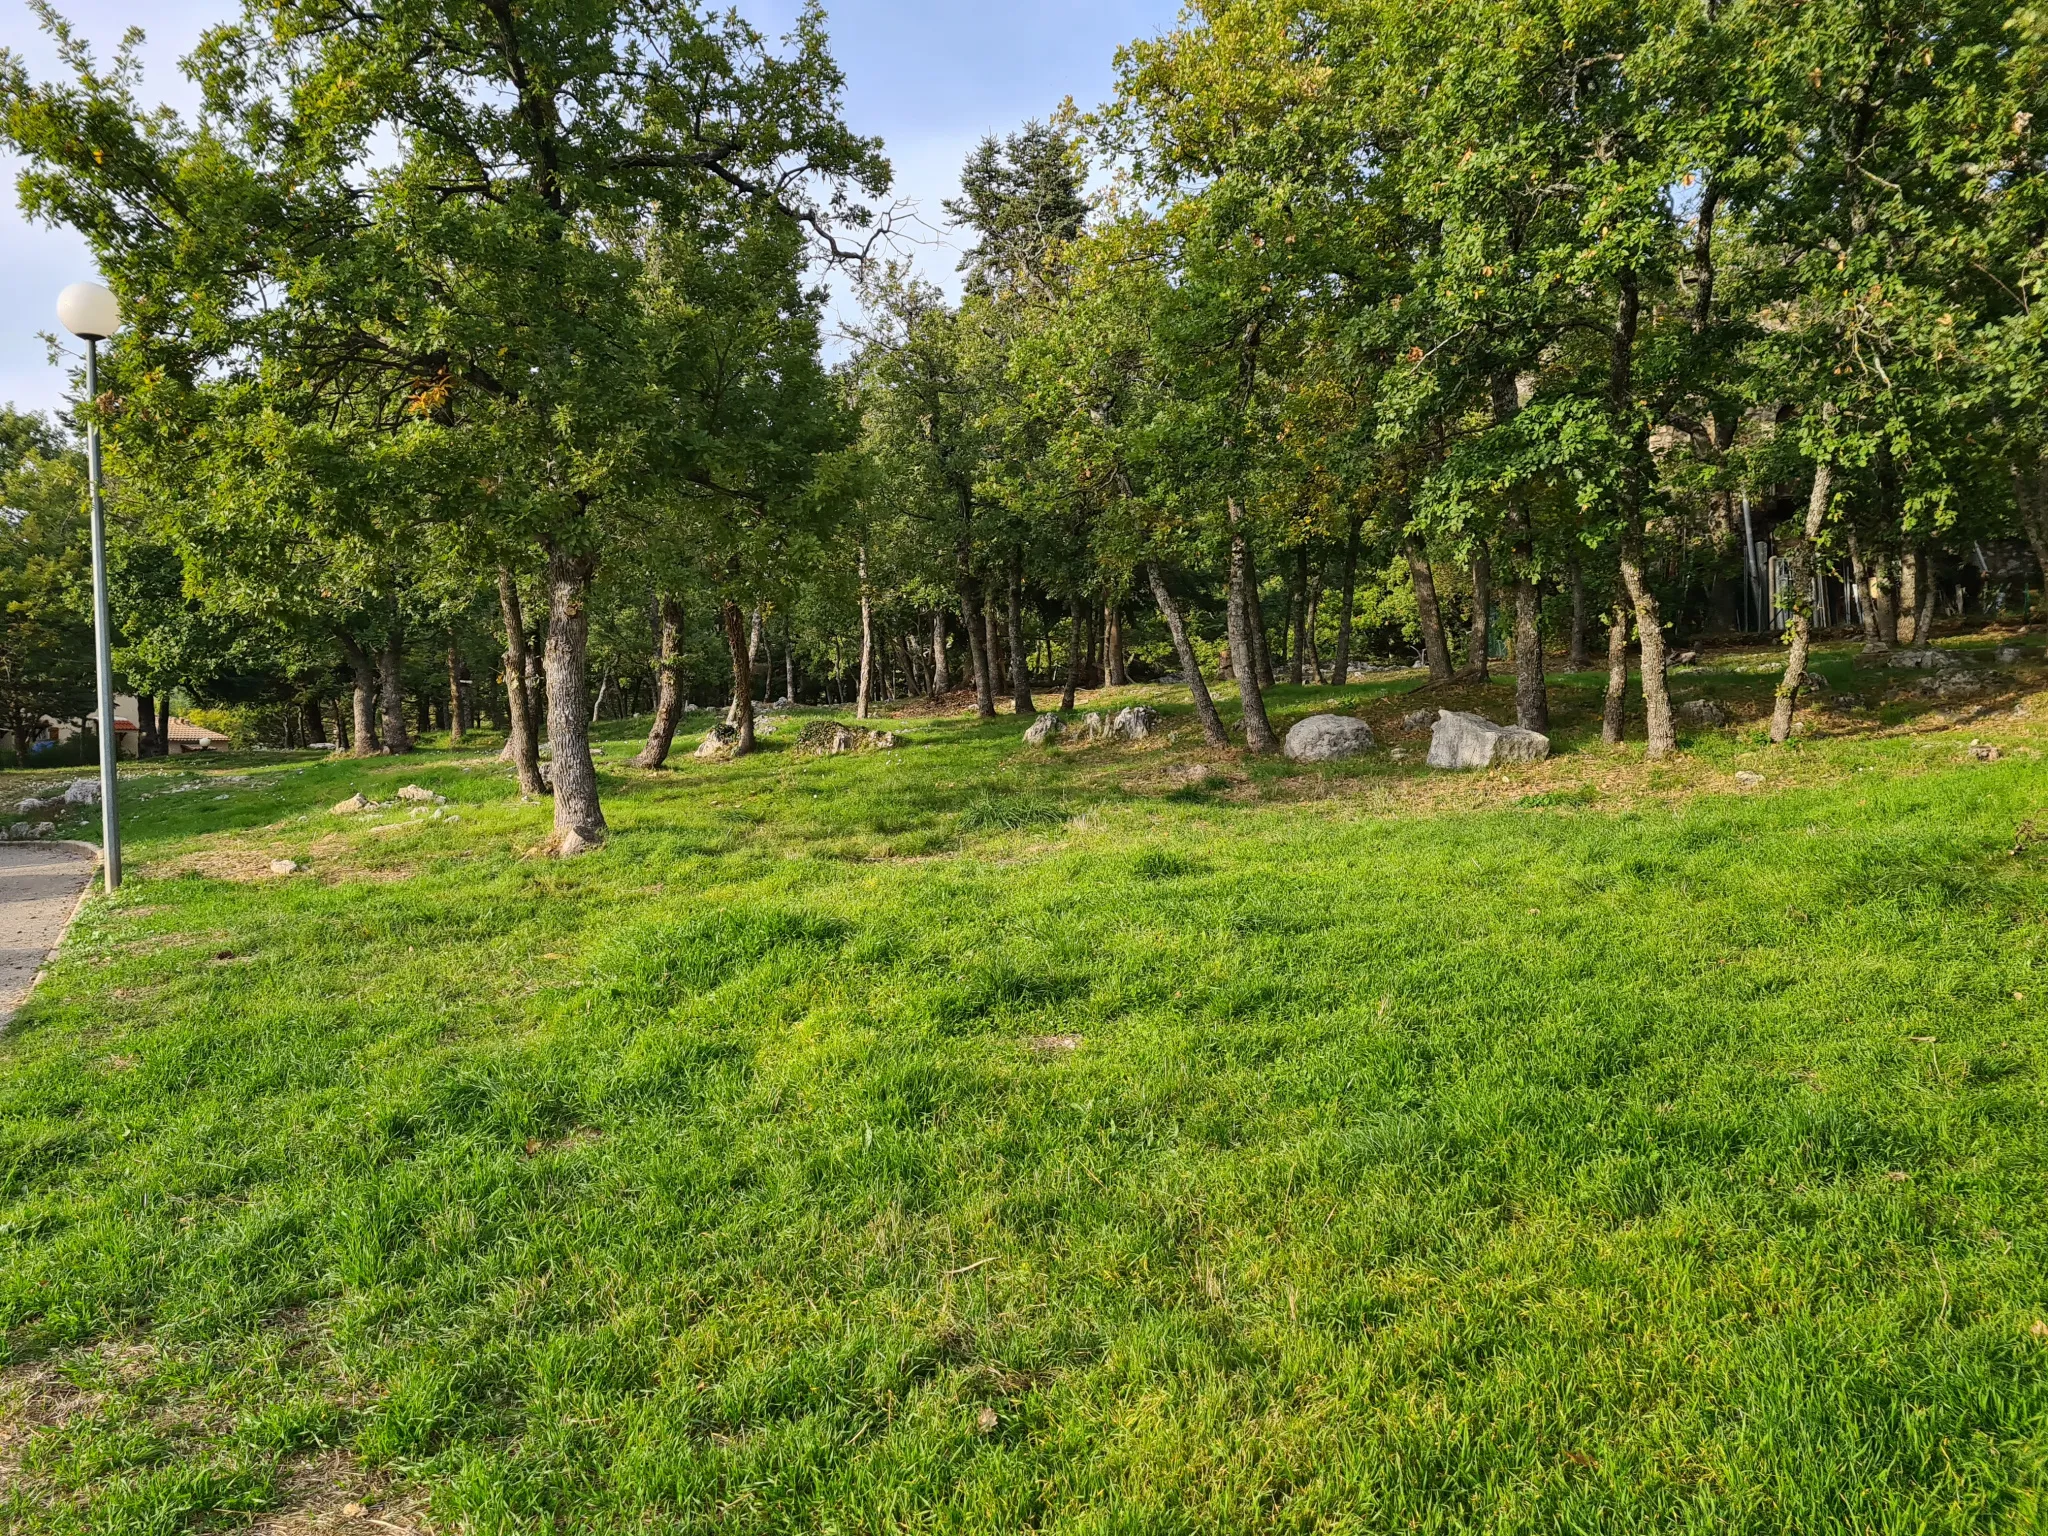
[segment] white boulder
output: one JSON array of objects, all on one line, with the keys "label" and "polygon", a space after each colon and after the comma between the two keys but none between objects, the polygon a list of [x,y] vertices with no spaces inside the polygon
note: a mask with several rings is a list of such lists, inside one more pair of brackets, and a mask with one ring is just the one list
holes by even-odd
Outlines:
[{"label": "white boulder", "polygon": [[1283,746],[1283,754],[1289,761],[1308,763],[1335,761],[1358,756],[1372,749],[1375,743],[1371,728],[1365,721],[1342,715],[1325,714],[1308,717],[1295,724],[1287,733]]},{"label": "white boulder", "polygon": [[1479,769],[1510,762],[1530,762],[1547,758],[1551,747],[1548,736],[1513,726],[1502,726],[1470,713],[1442,710],[1434,724],[1427,764],[1434,768],[1456,770]]}]

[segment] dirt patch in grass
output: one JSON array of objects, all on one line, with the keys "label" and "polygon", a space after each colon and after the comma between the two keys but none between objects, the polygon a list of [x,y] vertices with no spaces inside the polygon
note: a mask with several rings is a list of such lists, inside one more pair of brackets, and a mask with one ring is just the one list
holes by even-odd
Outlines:
[{"label": "dirt patch in grass", "polygon": [[256,1536],[311,1536],[315,1533],[405,1533],[409,1536],[429,1536],[433,1529],[425,1520],[425,1499],[415,1492],[397,1489],[388,1473],[364,1469],[344,1451],[334,1449],[295,1464],[281,1482],[278,1510],[258,1516],[244,1529]]}]

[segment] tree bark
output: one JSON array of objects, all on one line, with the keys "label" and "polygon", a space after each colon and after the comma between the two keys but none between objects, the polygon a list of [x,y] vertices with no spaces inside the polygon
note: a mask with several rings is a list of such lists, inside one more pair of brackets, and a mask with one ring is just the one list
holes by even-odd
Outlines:
[{"label": "tree bark", "polygon": [[938,697],[950,691],[951,684],[944,610],[936,607],[932,613],[931,646],[931,679],[933,696]]},{"label": "tree bark", "polygon": [[1790,643],[1785,671],[1776,691],[1769,740],[1782,744],[1790,736],[1799,695],[1805,683],[1812,624],[1812,584],[1815,550],[1829,506],[1833,474],[1833,463],[1824,457],[1817,465],[1801,536],[1793,542],[1788,558],[1791,604],[1789,612]]},{"label": "tree bark", "polygon": [[350,635],[340,635],[339,642],[354,675],[352,704],[353,724],[351,756],[368,757],[377,753],[377,733],[375,715],[375,701],[378,679],[377,663]]},{"label": "tree bark", "polygon": [[2030,464],[2015,464],[2011,470],[2016,508],[2024,531],[2043,575],[2044,592],[2048,592],[2048,465],[2037,460]]},{"label": "tree bark", "polygon": [[1019,715],[1032,715],[1036,713],[1032,694],[1028,655],[1025,644],[1022,609],[1022,581],[1021,554],[1012,552],[1006,579],[1006,628],[1008,632],[1009,666],[1014,711]]},{"label": "tree bark", "polygon": [[872,692],[874,637],[871,595],[868,586],[864,541],[857,546],[857,561],[861,631],[858,679],[855,707],[856,719],[865,720],[869,715]]},{"label": "tree bark", "polygon": [[1648,759],[1657,760],[1669,754],[1677,745],[1666,677],[1666,649],[1661,630],[1661,605],[1648,584],[1643,565],[1641,528],[1627,527],[1622,534],[1621,569],[1623,580],[1635,611],[1641,662],[1641,679],[1645,708]]},{"label": "tree bark", "polygon": [[[309,746],[324,739],[325,732],[319,696],[309,693],[300,700],[300,730],[304,739],[301,745]],[[137,700],[146,723],[145,728],[154,733],[154,708],[146,695]]]},{"label": "tree bark", "polygon": [[1931,643],[1931,630],[1934,617],[1936,591],[1931,560],[1923,547],[1914,551],[1910,557],[1914,577],[1913,588],[1913,647],[1924,648]]},{"label": "tree bark", "polygon": [[975,682],[977,715],[982,720],[995,719],[994,690],[989,657],[985,645],[983,616],[976,601],[973,580],[966,570],[963,555],[958,591],[962,622],[969,648],[971,668]]},{"label": "tree bark", "polygon": [[728,598],[720,605],[721,627],[728,645],[732,674],[733,698],[729,721],[739,732],[734,748],[735,757],[753,750],[755,721],[751,694],[751,661],[747,650],[746,617],[736,602]]},{"label": "tree bark", "polygon": [[402,676],[403,634],[395,618],[379,655],[379,683],[383,730],[383,750],[390,754],[409,754],[414,748],[405,717]]},{"label": "tree bark", "polygon": [[461,674],[462,666],[459,644],[451,631],[447,653],[447,667],[449,727],[449,744],[452,749],[462,745],[466,727],[465,708]]},{"label": "tree bark", "polygon": [[1290,685],[1299,686],[1305,682],[1307,626],[1309,550],[1304,542],[1296,551],[1295,569],[1291,583],[1289,610],[1290,632],[1287,664]]},{"label": "tree bark", "polygon": [[1343,571],[1341,607],[1338,619],[1332,668],[1332,684],[1341,687],[1348,683],[1352,651],[1357,567],[1360,553],[1362,518],[1353,515],[1348,525]]},{"label": "tree bark", "polygon": [[681,639],[684,616],[680,601],[665,592],[657,600],[658,631],[655,663],[656,698],[653,721],[643,749],[632,761],[632,766],[643,769],[655,769],[664,765],[680,722],[682,701],[679,677],[682,662]]},{"label": "tree bark", "polygon": [[1468,641],[1467,676],[1483,683],[1490,680],[1490,656],[1491,563],[1489,550],[1482,544],[1475,549],[1470,568],[1473,588],[1472,605]]},{"label": "tree bark", "polygon": [[1088,645],[1088,602],[1085,594],[1077,590],[1072,597],[1070,605],[1071,631],[1066,674],[1063,684],[1061,710],[1072,713],[1076,706],[1076,695],[1082,671],[1085,665]]},{"label": "tree bark", "polygon": [[548,791],[539,769],[537,719],[527,681],[531,663],[521,605],[514,579],[509,569],[501,566],[498,571],[498,587],[502,618],[506,629],[505,674],[509,719],[506,753],[513,765],[521,795],[542,795]]},{"label": "tree bark", "polygon": [[1900,585],[1896,557],[1887,552],[1879,556],[1871,572],[1870,583],[1873,614],[1881,642],[1886,649],[1899,645],[1899,607]]},{"label": "tree bark", "polygon": [[1227,503],[1230,537],[1228,628],[1248,749],[1261,754],[1276,750],[1279,744],[1265,711],[1258,666],[1251,660],[1258,655],[1258,636],[1263,627],[1257,616],[1254,569],[1240,509],[1233,497]]},{"label": "tree bark", "polygon": [[590,701],[587,678],[588,598],[597,563],[595,556],[572,554],[558,547],[550,547],[548,565],[548,628],[544,660],[555,833],[559,846],[573,836],[589,846],[603,842],[608,835],[589,746]]},{"label": "tree bark", "polygon": [[1106,684],[1112,687],[1122,687],[1129,684],[1122,633],[1122,614],[1118,591],[1113,585],[1109,591],[1105,607],[1103,639],[1103,649]]},{"label": "tree bark", "polygon": [[1627,655],[1629,623],[1631,612],[1626,592],[1618,592],[1608,615],[1608,679],[1603,714],[1603,741],[1609,745],[1619,745],[1624,741],[1628,674]]},{"label": "tree bark", "polygon": [[1621,513],[1620,567],[1623,582],[1634,608],[1641,656],[1641,682],[1645,705],[1648,759],[1659,760],[1677,748],[1666,676],[1666,655],[1659,602],[1649,585],[1644,567],[1643,486],[1649,454],[1647,431],[1633,395],[1633,347],[1639,323],[1640,299],[1638,279],[1632,268],[1621,273],[1610,369],[1610,406],[1617,429],[1629,445],[1628,462],[1624,465]]},{"label": "tree bark", "polygon": [[1872,592],[1871,571],[1862,558],[1857,537],[1852,528],[1847,535],[1851,577],[1856,593],[1858,614],[1864,637],[1863,653],[1868,655],[1881,653],[1888,649],[1882,636]]},{"label": "tree bark", "polygon": [[1144,569],[1156,606],[1167,626],[1182,673],[1187,681],[1194,710],[1208,745],[1220,748],[1229,747],[1228,734],[1216,709],[1203,677],[1182,616],[1155,563],[1147,562]]},{"label": "tree bark", "polygon": [[1257,682],[1261,687],[1271,687],[1277,683],[1261,595],[1262,583],[1255,555],[1247,536],[1238,535],[1243,544],[1244,564],[1244,611],[1253,646],[1248,655],[1252,658]]},{"label": "tree bark", "polygon": [[1568,571],[1571,591],[1572,613],[1567,664],[1567,670],[1574,673],[1586,671],[1589,662],[1587,647],[1588,611],[1588,595],[1584,577],[1582,556],[1575,547],[1569,558]]},{"label": "tree bark", "polygon": [[1453,679],[1454,673],[1433,576],[1433,571],[1424,543],[1417,537],[1409,535],[1403,543],[1417,604],[1418,618],[1432,685],[1448,684]]}]

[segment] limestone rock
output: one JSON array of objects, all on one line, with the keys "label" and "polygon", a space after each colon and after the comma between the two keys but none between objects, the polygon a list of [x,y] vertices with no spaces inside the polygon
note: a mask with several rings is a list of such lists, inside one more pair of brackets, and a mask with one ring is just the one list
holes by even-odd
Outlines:
[{"label": "limestone rock", "polygon": [[1023,738],[1026,744],[1037,746],[1049,746],[1058,742],[1064,734],[1064,722],[1056,714],[1044,714],[1037,717],[1026,730]]},{"label": "limestone rock", "polygon": [[75,780],[67,787],[62,796],[64,803],[75,805],[97,805],[100,799],[100,785],[97,779],[82,779]]},{"label": "limestone rock", "polygon": [[1156,710],[1148,706],[1140,705],[1125,708],[1117,713],[1111,725],[1112,732],[1119,740],[1134,741],[1145,739],[1156,733],[1160,726],[1160,716]]},{"label": "limestone rock", "polygon": [[1352,717],[1330,714],[1308,716],[1288,730],[1283,745],[1283,755],[1290,761],[1308,763],[1335,761],[1359,756],[1374,747],[1373,735],[1368,723]]},{"label": "limestone rock", "polygon": [[1747,788],[1759,787],[1765,782],[1763,775],[1750,771],[1739,771],[1733,776],[1738,787]]},{"label": "limestone rock", "polygon": [[1920,681],[1919,690],[1924,694],[1941,699],[1970,697],[1982,693],[1988,684],[1982,679],[1960,670],[1944,670]]},{"label": "limestone rock", "polygon": [[710,728],[693,754],[697,759],[708,761],[724,761],[732,758],[739,736],[739,727],[720,722]]},{"label": "limestone rock", "polygon": [[1095,742],[1105,740],[1110,736],[1112,727],[1109,718],[1098,712],[1090,712],[1082,717],[1072,728],[1071,735],[1078,742]]},{"label": "limestone rock", "polygon": [[282,876],[290,875],[298,872],[300,867],[295,861],[288,859],[278,859],[270,862],[269,869],[272,874]]},{"label": "limestone rock", "polygon": [[1431,729],[1435,724],[1440,713],[1439,709],[1432,707],[1425,707],[1410,712],[1401,717],[1399,725],[1403,731],[1419,732]]},{"label": "limestone rock", "polygon": [[1974,760],[1984,762],[1998,762],[2003,755],[2001,749],[1995,745],[1972,743],[1969,753]]},{"label": "limestone rock", "polygon": [[397,791],[397,799],[411,803],[440,805],[447,803],[445,797],[417,785],[407,785]]},{"label": "limestone rock", "polygon": [[1711,727],[1726,726],[1731,718],[1727,708],[1717,700],[1709,698],[1698,698],[1684,701],[1677,705],[1676,712],[1682,719],[1692,724]]},{"label": "limestone rock", "polygon": [[1895,669],[1944,669],[1962,665],[1960,658],[1931,648],[1898,650],[1890,653],[1888,665]]},{"label": "limestone rock", "polygon": [[371,804],[364,795],[358,793],[332,807],[332,815],[353,815],[369,809]]},{"label": "limestone rock", "polygon": [[827,720],[809,722],[803,726],[791,750],[798,755],[835,755],[893,749],[899,744],[895,734]]},{"label": "limestone rock", "polygon": [[1498,725],[1477,715],[1444,709],[1434,724],[1427,762],[1433,768],[1458,770],[1485,768],[1503,763],[1538,761],[1548,756],[1551,742],[1547,736],[1517,727]]},{"label": "limestone rock", "polygon": [[2022,662],[2025,654],[2019,646],[2001,646],[1995,653],[1996,662],[2000,665],[2013,665]]}]

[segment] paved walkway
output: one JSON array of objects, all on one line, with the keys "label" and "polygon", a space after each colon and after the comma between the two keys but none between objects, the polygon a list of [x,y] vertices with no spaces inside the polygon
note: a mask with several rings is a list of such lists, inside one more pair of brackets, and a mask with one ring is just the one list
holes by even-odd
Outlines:
[{"label": "paved walkway", "polygon": [[78,850],[45,844],[0,844],[0,1028],[4,1028],[16,1009],[25,1001],[47,953],[61,940],[81,895],[95,875],[96,860]]}]

